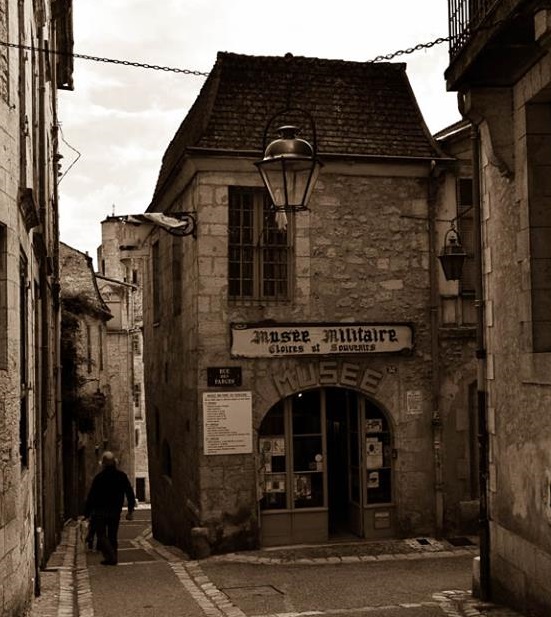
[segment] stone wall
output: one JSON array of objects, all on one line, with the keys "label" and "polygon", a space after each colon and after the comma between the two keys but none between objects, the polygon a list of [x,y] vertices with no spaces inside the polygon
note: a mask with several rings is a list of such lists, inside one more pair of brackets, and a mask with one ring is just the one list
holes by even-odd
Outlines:
[{"label": "stone wall", "polygon": [[[547,340],[536,340],[537,336],[547,337],[546,330],[534,326],[543,313],[536,308],[534,290],[549,289],[548,273],[538,269],[538,258],[548,259],[549,236],[548,195],[547,184],[550,137],[548,126],[551,99],[547,93],[551,82],[551,59],[548,53],[513,88],[494,91],[473,91],[470,95],[470,114],[484,120],[480,123],[483,193],[483,265],[486,299],[487,370],[489,430],[491,434],[490,453],[490,474],[491,562],[492,584],[498,598],[503,597],[524,610],[533,610],[536,615],[547,615],[551,609],[551,543],[549,532],[551,520],[551,419],[548,412],[551,401],[551,353],[537,350]],[[526,106],[536,102],[541,113],[534,113]],[[535,224],[536,214],[541,216]]]},{"label": "stone wall", "polygon": [[[55,67],[48,82],[40,83],[39,74],[45,74],[45,59],[40,53],[20,64],[20,53],[3,48],[0,52],[0,504],[0,613],[6,617],[23,614],[31,598],[35,576],[35,525],[40,527],[45,551],[37,557],[43,565],[59,539],[63,522],[61,472],[57,375],[59,361],[57,354],[58,316],[54,291],[57,274],[57,230],[53,206],[56,202],[54,161],[55,135],[52,117],[55,105]],[[19,6],[25,15],[24,35],[27,45],[40,45],[34,33],[43,32],[48,40],[55,40],[50,15],[50,2],[44,3],[44,23],[39,25],[33,2],[9,0],[0,8],[0,38],[17,40],[19,29]],[[27,312],[21,320],[20,297],[20,261],[23,256],[28,267],[25,282]],[[22,320],[27,330],[26,359],[27,370],[23,384],[20,357]],[[39,97],[44,97],[45,123],[38,124]],[[39,229],[39,205],[44,205],[47,214]],[[43,145],[46,164],[41,168],[37,155]],[[27,121],[28,133],[23,137],[22,118]],[[20,444],[20,426],[24,428],[25,436]],[[25,414],[21,413],[21,400],[25,400]]]}]

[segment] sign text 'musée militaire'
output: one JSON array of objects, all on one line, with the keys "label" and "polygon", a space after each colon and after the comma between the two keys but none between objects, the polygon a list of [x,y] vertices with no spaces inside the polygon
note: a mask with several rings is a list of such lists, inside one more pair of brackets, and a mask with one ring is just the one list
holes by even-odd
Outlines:
[{"label": "sign text 'mus\u00e9e militaire'", "polygon": [[374,324],[362,323],[340,324],[298,324],[275,326],[267,326],[259,324],[241,324],[235,323],[231,325],[232,339],[231,355],[235,357],[270,357],[331,355],[377,353],[398,353],[411,350],[413,346],[413,335],[412,326],[405,324]]}]

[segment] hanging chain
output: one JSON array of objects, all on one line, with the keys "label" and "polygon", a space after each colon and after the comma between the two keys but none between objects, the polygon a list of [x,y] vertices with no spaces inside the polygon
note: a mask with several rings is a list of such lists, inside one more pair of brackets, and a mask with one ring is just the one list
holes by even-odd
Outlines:
[{"label": "hanging chain", "polygon": [[[139,62],[68,52],[54,50],[42,48],[30,45],[24,45],[0,41],[0,46],[38,52],[49,53],[61,56],[69,57],[108,64],[120,65],[166,72],[188,75],[207,77],[209,72]],[[378,56],[368,62],[376,63],[376,62],[392,60],[394,58],[410,54],[425,49],[429,49],[435,46],[450,40],[450,37],[440,37],[427,43],[418,44],[413,47]]]},{"label": "hanging chain", "polygon": [[109,58],[76,53],[59,51],[37,47],[29,45],[24,45],[0,41],[0,46],[47,53],[51,53],[56,55],[70,57],[109,64],[120,65],[154,70],[175,73],[198,76],[208,76],[209,72],[157,65],[132,61]]},{"label": "hanging chain", "polygon": [[403,55],[407,55],[425,49],[429,49],[435,46],[449,41],[451,37],[440,37],[434,40],[427,43],[418,44],[412,47],[406,49],[400,50],[384,55],[378,55],[373,59],[368,62],[374,62],[387,61]]}]

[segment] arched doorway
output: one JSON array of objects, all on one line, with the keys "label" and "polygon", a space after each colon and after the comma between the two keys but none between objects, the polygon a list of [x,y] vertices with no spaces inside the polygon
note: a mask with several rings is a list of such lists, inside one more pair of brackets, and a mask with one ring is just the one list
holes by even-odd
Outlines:
[{"label": "arched doorway", "polygon": [[393,475],[393,443],[391,426],[385,413],[379,406],[358,392],[343,388],[329,387],[300,392],[278,402],[265,416],[259,428],[261,539],[263,545],[323,541],[330,539],[353,537],[388,537],[394,534]]}]

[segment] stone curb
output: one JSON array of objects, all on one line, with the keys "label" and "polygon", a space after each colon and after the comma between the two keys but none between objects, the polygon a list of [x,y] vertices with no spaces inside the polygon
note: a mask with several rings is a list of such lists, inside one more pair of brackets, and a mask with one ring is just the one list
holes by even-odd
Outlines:
[{"label": "stone curb", "polygon": [[452,591],[445,591],[438,594],[434,594],[433,598],[439,602],[447,617],[523,617],[521,614],[509,608],[505,607],[489,602],[484,602],[473,597],[470,592],[454,590]]},{"label": "stone curb", "polygon": [[366,554],[319,557],[302,557],[290,558],[268,557],[264,555],[248,555],[244,553],[231,553],[207,557],[204,561],[210,561],[240,563],[248,563],[262,565],[289,565],[293,564],[306,565],[331,565],[362,562],[382,562],[400,560],[410,560],[476,556],[479,552],[478,547],[471,547],[452,550],[443,550],[437,551],[433,550],[405,553],[384,553],[377,555]]}]

